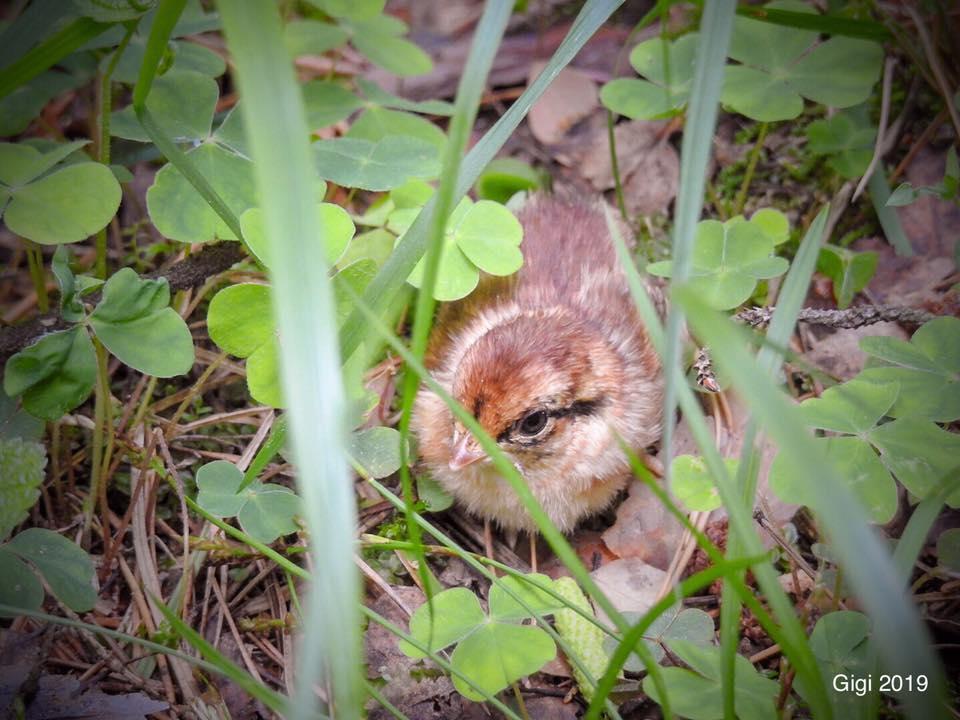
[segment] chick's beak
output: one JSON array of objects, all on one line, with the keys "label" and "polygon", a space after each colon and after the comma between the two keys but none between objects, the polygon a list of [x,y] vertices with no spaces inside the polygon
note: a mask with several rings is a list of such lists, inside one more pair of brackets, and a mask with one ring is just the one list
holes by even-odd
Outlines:
[{"label": "chick's beak", "polygon": [[465,467],[478,461],[485,457],[485,453],[476,443],[472,436],[465,432],[460,438],[454,440],[451,457],[449,461],[449,466],[451,470],[458,471]]}]

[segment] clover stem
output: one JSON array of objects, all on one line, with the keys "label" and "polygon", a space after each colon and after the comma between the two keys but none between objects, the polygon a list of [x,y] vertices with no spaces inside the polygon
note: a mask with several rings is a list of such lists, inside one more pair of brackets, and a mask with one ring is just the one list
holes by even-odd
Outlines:
[{"label": "clover stem", "polygon": [[[111,78],[119,60],[126,49],[139,22],[128,23],[126,32],[117,49],[113,52],[110,61],[104,71],[100,74],[96,85],[97,135],[95,142],[95,151],[97,161],[109,167],[110,161],[110,116],[112,108]],[[107,233],[106,226],[96,233],[96,249],[95,276],[100,279],[106,279],[107,271],[106,257],[107,253]]]},{"label": "clover stem", "polygon": [[511,684],[518,708],[523,720],[530,720],[524,701],[517,682],[516,681]]},{"label": "clover stem", "polygon": [[614,129],[614,117],[612,112],[607,110],[607,128],[611,162],[611,167],[615,190],[615,194],[618,208],[625,222],[629,222],[626,208],[617,155],[616,150],[616,143]]},{"label": "clover stem", "polygon": [[758,135],[750,154],[743,181],[736,197],[734,208],[731,215],[736,216],[742,213],[746,202],[747,195],[764,142],[769,126],[769,122],[762,122],[759,127]]},{"label": "clover stem", "polygon": [[92,441],[90,490],[83,503],[83,518],[82,535],[84,544],[88,540],[95,504],[99,500],[104,517],[102,519],[103,525],[104,543],[109,542],[109,519],[106,502],[106,489],[103,481],[104,435],[107,424],[112,425],[112,410],[110,406],[109,381],[106,351],[97,337],[92,338],[97,361],[97,381],[95,386],[94,424]]},{"label": "clover stem", "polygon": [[42,253],[38,245],[26,239],[22,239],[25,248],[29,272],[37,297],[38,308],[42,314],[49,311],[49,302],[44,274]]}]

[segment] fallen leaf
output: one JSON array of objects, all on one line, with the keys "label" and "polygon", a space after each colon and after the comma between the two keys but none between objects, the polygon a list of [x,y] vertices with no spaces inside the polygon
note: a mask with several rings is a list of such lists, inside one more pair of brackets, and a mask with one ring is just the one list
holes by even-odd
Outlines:
[{"label": "fallen leaf", "polygon": [[804,355],[805,360],[825,372],[843,381],[850,380],[862,370],[867,356],[859,348],[860,338],[868,336],[885,336],[906,340],[910,337],[897,323],[885,322],[860,328],[846,329],[839,329],[816,340]]},{"label": "fallen leaf", "polygon": [[72,676],[45,674],[38,679],[36,694],[28,706],[25,714],[26,720],[80,720],[86,718],[93,720],[139,720],[148,715],[166,710],[170,706],[165,702],[157,701],[142,693],[108,695],[95,688],[81,689],[80,682]]},{"label": "fallen leaf", "polygon": [[673,518],[646,485],[634,479],[629,486],[629,497],[618,507],[616,522],[603,535],[604,542],[613,553],[621,558],[636,558],[664,571],[668,568],[684,529],[677,520]]},{"label": "fallen leaf", "polygon": [[[590,575],[618,611],[646,612],[657,601],[660,590],[666,576],[665,572],[637,558],[626,558],[609,563]],[[610,621],[600,611],[601,620]]]},{"label": "fallen leaf", "polygon": [[[559,142],[570,128],[593,111],[598,105],[598,92],[595,82],[586,74],[569,67],[562,70],[530,110],[528,116],[528,124],[535,138],[543,144],[549,145]],[[546,63],[538,62],[531,65],[529,78],[530,82],[539,75]]]}]

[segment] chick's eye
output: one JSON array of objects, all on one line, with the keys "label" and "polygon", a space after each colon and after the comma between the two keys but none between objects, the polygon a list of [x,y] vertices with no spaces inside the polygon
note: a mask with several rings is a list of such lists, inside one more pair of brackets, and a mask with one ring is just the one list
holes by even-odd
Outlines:
[{"label": "chick's eye", "polygon": [[518,426],[518,430],[520,434],[529,437],[536,436],[544,430],[547,424],[548,419],[548,415],[546,411],[540,410],[528,414],[521,420]]}]

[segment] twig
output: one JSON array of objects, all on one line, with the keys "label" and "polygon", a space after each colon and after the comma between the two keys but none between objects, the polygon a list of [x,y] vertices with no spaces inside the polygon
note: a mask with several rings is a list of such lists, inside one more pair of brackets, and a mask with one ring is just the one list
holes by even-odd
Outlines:
[{"label": "twig", "polygon": [[[864,305],[840,310],[830,310],[811,308],[802,308],[798,315],[797,321],[829,327],[847,329],[861,327],[881,322],[898,322],[910,325],[919,326],[937,316],[921,309],[900,306]],[[747,308],[737,313],[733,318],[752,327],[763,327],[769,323],[775,310],[775,306],[755,308]]]},{"label": "twig", "polygon": [[858,183],[852,196],[851,203],[856,201],[865,188],[868,181],[879,164],[884,151],[885,139],[889,115],[892,83],[893,71],[897,60],[891,56],[886,59],[883,78],[882,89],[881,109],[878,128],[875,142],[873,155],[869,164],[863,175]]},{"label": "twig", "polygon": [[914,22],[939,90],[942,95],[956,133],[956,137],[960,139],[960,118],[953,101],[953,93],[950,89],[939,57],[925,25],[917,10],[909,3],[905,3],[903,7]]}]

